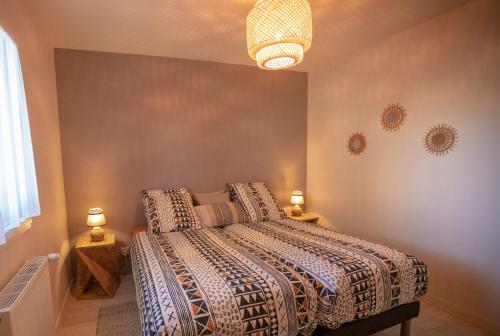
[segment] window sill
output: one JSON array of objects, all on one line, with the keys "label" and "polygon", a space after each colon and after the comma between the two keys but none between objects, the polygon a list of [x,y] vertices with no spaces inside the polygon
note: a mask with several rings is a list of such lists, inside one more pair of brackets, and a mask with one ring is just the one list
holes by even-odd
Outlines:
[{"label": "window sill", "polygon": [[21,225],[6,232],[6,244],[18,238],[30,229],[32,224],[32,218],[28,218],[28,219],[24,221]]}]

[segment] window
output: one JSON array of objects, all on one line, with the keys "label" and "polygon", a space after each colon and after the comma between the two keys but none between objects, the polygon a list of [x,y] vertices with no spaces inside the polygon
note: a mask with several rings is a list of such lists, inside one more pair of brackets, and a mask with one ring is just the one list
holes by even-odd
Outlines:
[{"label": "window", "polygon": [[7,33],[0,26],[0,245],[4,245],[8,238],[13,237],[13,232],[24,229],[31,218],[40,214],[40,210],[28,115],[24,86],[19,56],[16,45]]}]

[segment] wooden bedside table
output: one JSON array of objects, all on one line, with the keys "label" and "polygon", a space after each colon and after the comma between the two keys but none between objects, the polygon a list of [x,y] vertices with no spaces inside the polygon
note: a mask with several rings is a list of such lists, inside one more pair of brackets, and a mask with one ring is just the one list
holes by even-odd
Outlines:
[{"label": "wooden bedside table", "polygon": [[79,238],[75,247],[78,258],[77,267],[76,292],[76,299],[82,299],[110,298],[113,297],[120,283],[120,279],[118,263],[118,253],[115,247],[115,234],[105,234],[104,240],[100,242],[91,242],[90,237],[86,236]]},{"label": "wooden bedside table", "polygon": [[315,214],[311,213],[305,213],[301,216],[298,216],[296,217],[288,214],[289,218],[299,221],[306,222],[310,223],[317,224],[319,220],[319,216]]}]

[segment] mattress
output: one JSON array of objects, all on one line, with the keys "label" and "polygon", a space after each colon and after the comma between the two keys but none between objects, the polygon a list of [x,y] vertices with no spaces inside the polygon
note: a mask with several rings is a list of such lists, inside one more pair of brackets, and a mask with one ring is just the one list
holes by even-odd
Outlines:
[{"label": "mattress", "polygon": [[238,239],[235,235],[220,229],[198,229],[154,235],[142,232],[134,237],[131,244],[131,257],[143,335],[305,335],[310,335],[316,326],[315,314],[317,307],[316,292],[310,282],[299,275],[297,271],[274,258],[266,251],[254,247],[251,251],[237,244]]},{"label": "mattress", "polygon": [[427,266],[419,259],[412,255],[323,228],[315,224],[299,222],[294,220],[281,220],[274,222],[265,222],[245,224],[235,224],[225,227],[223,231],[230,232],[232,237],[237,237],[239,245],[247,249],[264,249],[274,258],[291,267],[310,281],[318,293],[318,308],[317,315],[318,323],[326,327],[334,329],[347,322],[369,317],[398,306],[418,300],[428,289],[428,277]]}]

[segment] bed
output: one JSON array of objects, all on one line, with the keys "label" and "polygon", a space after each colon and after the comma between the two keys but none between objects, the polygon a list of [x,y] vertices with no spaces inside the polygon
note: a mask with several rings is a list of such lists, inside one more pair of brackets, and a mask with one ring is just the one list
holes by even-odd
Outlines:
[{"label": "bed", "polygon": [[426,293],[428,286],[427,266],[419,259],[412,255],[323,228],[315,224],[299,222],[291,219],[285,219],[258,223],[234,224],[223,228],[239,239],[239,244],[248,248],[265,248],[271,256],[294,269],[313,284],[318,294],[318,307],[317,318],[320,325],[334,330],[346,324],[376,316],[382,313],[395,310],[399,307],[405,306],[413,312],[408,318],[418,315],[418,300]]},{"label": "bed", "polygon": [[315,313],[317,304],[315,291],[311,284],[290,267],[271,257],[267,253],[257,254],[255,248],[252,253],[237,245],[235,237],[228,232],[221,235],[222,230],[204,228],[157,234],[142,232],[136,234],[131,243],[131,256],[142,327],[142,335],[299,335],[310,335],[316,327]]},{"label": "bed", "polygon": [[148,226],[147,232],[138,233],[133,240],[131,251],[133,270],[144,335],[311,335],[367,335],[402,322],[402,335],[409,335],[409,320],[419,314],[419,299],[426,293],[428,285],[427,266],[415,256],[326,229],[314,224],[295,221],[285,216],[266,182],[228,184],[232,201],[193,207],[191,193],[185,188],[145,191],[143,199]]}]

